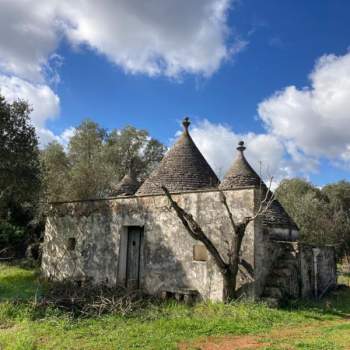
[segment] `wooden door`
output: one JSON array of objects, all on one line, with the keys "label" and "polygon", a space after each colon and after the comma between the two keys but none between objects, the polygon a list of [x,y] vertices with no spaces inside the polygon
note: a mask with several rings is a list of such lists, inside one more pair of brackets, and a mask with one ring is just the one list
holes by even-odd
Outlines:
[{"label": "wooden door", "polygon": [[129,227],[128,230],[127,254],[126,269],[126,287],[129,289],[138,289],[140,286],[140,271],[141,251],[141,247],[142,235],[143,231],[141,227]]}]

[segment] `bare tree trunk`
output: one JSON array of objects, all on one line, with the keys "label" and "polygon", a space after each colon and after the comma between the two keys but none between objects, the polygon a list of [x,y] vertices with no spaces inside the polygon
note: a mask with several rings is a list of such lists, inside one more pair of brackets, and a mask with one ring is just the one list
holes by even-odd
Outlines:
[{"label": "bare tree trunk", "polygon": [[166,187],[162,186],[162,188],[170,202],[171,205],[177,214],[177,215],[182,222],[185,228],[191,237],[202,242],[206,247],[210,254],[211,254],[222,273],[227,270],[227,264],[226,264],[218,251],[215,246],[202,230],[198,223],[194,219],[192,215],[188,213],[184,210],[174,201]]},{"label": "bare tree trunk", "polygon": [[229,217],[232,228],[232,242],[227,242],[228,246],[227,256],[229,261],[224,260],[213,243],[205,234],[202,229],[192,216],[179,206],[173,199],[166,186],[161,186],[171,205],[187,231],[193,239],[201,241],[205,246],[219,269],[223,277],[223,300],[226,302],[236,298],[236,288],[238,271],[241,270],[242,274],[254,282],[254,271],[251,265],[245,260],[240,258],[240,254],[242,243],[248,224],[259,216],[263,215],[267,211],[274,201],[274,195],[270,190],[273,178],[271,177],[268,189],[264,184],[260,186],[260,194],[265,194],[264,198],[260,200],[260,205],[253,217],[246,217],[241,221],[236,223],[228,204],[224,192],[220,191],[220,200],[223,204]]},{"label": "bare tree trunk", "polygon": [[[174,201],[166,187],[162,186],[163,191],[169,200],[172,208],[174,209],[190,236],[196,240],[200,241],[204,244],[216,263],[223,277],[223,300],[227,302],[235,298],[236,283],[236,279],[238,271],[239,259],[239,254],[246,224],[242,225],[235,225],[237,239],[233,240],[231,251],[228,254],[230,262],[226,263],[210,239],[205,234],[199,225],[195,220],[192,215],[188,213],[178,205],[176,201]],[[232,214],[231,216],[231,220],[233,223]]]},{"label": "bare tree trunk", "polygon": [[248,262],[240,258],[240,254],[242,243],[247,227],[250,222],[255,220],[258,216],[263,214],[270,206],[273,200],[273,196],[268,189],[265,199],[260,202],[260,207],[253,217],[246,217],[240,222],[236,224],[228,204],[224,193],[220,191],[220,199],[225,207],[231,223],[232,229],[232,242],[227,242],[229,246],[227,253],[227,263],[223,258],[211,240],[206,235],[190,213],[188,213],[182,208],[173,199],[167,188],[165,186],[161,186],[170,203],[170,204],[183,224],[186,230],[193,239],[201,241],[205,246],[219,269],[223,277],[223,300],[226,302],[236,298],[236,293],[237,277],[239,269],[242,268],[242,273],[253,281],[254,271]]},{"label": "bare tree trunk", "polygon": [[230,269],[227,272],[222,274],[223,278],[223,301],[225,302],[229,302],[234,299],[236,298],[236,281],[237,271],[236,273]]},{"label": "bare tree trunk", "polygon": [[246,228],[248,221],[234,226],[234,232],[233,239],[231,244],[231,248],[228,253],[228,259],[229,257],[227,273],[223,274],[224,282],[224,291],[223,293],[224,297],[224,301],[229,301],[237,297],[236,293],[237,277],[239,269],[240,259],[240,255],[241,247]]}]

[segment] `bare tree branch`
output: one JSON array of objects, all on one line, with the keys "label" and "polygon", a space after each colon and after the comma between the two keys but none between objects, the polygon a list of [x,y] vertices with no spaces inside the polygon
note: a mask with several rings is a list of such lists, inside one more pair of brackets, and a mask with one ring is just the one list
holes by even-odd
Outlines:
[{"label": "bare tree branch", "polygon": [[[269,208],[270,208],[272,204],[275,199],[275,195],[274,194],[271,190],[271,188],[273,177],[270,177],[269,183],[269,187],[266,188],[266,191],[264,199],[261,201],[258,209],[254,216],[248,218],[249,222],[250,222],[256,219],[257,217],[262,215],[266,213]],[[264,185],[260,189],[260,194],[262,193]]]},{"label": "bare tree branch", "polygon": [[240,254],[243,240],[248,224],[253,221],[259,216],[263,215],[269,208],[273,202],[274,196],[270,190],[273,178],[271,177],[268,188],[264,185],[260,185],[260,195],[266,187],[265,199],[261,200],[258,209],[253,216],[244,218],[240,222],[236,222],[229,206],[224,192],[219,190],[220,200],[224,206],[230,221],[232,229],[232,235],[230,240],[223,241],[228,245],[227,252],[228,261],[227,264],[213,243],[205,234],[200,226],[189,212],[188,213],[182,208],[178,204],[172,197],[167,188],[162,185],[160,186],[168,199],[170,203],[170,208],[174,209],[178,217],[187,231],[193,239],[201,241],[210,253],[221,272],[223,277],[223,297],[226,302],[231,299],[237,297],[236,293],[237,275],[239,270],[247,280],[254,281],[254,270],[250,264],[239,256]]},{"label": "bare tree branch", "polygon": [[225,194],[220,189],[220,200],[224,205],[228,214],[231,224],[233,228],[234,232],[237,232],[237,227],[233,218],[233,216],[231,210],[229,208]]},{"label": "bare tree branch", "polygon": [[162,189],[170,202],[172,208],[174,209],[187,231],[193,239],[201,241],[206,247],[214,259],[217,265],[223,273],[228,269],[228,265],[227,265],[214,245],[211,241],[205,234],[199,225],[195,220],[192,215],[188,213],[179,206],[176,201],[174,201],[171,195],[168,190],[165,186],[161,186]]}]

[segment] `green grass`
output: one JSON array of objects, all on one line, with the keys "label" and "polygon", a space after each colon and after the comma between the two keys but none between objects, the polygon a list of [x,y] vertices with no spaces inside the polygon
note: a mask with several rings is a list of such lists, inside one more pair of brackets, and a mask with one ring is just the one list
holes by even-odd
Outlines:
[{"label": "green grass", "polygon": [[343,274],[339,276],[338,281],[338,282],[347,286],[350,287],[350,273],[343,273]]},{"label": "green grass", "polygon": [[[151,303],[144,309],[132,313],[127,316],[117,315],[108,315],[92,318],[74,318],[69,313],[46,307],[38,307],[35,303],[35,295],[43,293],[39,283],[36,271],[3,264],[0,267],[0,349],[24,349],[28,350],[41,349],[176,349],[179,342],[196,342],[209,336],[223,336],[253,334],[259,337],[269,344],[265,349],[346,349],[346,341],[350,344],[350,339],[345,336],[350,333],[350,327],[346,318],[350,313],[350,293],[346,291],[340,292],[330,299],[317,303],[307,303],[292,305],[284,309],[269,309],[263,304],[244,302],[237,302],[227,305],[220,303],[201,303],[191,307],[182,304],[170,303],[159,304]],[[281,328],[302,331],[298,338],[284,337],[276,330]],[[311,331],[305,334],[304,329]]]},{"label": "green grass", "polygon": [[30,298],[32,298],[35,294],[40,292],[40,285],[37,278],[37,271],[33,269],[26,269],[22,267],[4,264],[0,264],[0,302],[8,300],[12,300],[19,299],[24,300]]}]

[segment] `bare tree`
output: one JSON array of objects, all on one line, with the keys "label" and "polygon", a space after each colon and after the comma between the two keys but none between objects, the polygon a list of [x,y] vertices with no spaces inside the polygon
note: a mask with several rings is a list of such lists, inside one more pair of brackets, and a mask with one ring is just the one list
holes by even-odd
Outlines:
[{"label": "bare tree", "polygon": [[263,194],[264,198],[261,198],[259,207],[252,217],[246,217],[242,220],[238,222],[235,221],[231,210],[227,202],[227,199],[223,191],[220,191],[220,200],[223,204],[228,215],[232,231],[230,234],[231,240],[227,242],[228,249],[226,253],[227,257],[223,257],[215,245],[205,233],[201,227],[191,214],[186,211],[173,199],[171,194],[165,186],[161,186],[170,203],[171,208],[173,208],[189,235],[194,239],[203,243],[212,257],[215,263],[219,269],[223,277],[223,298],[225,302],[229,301],[236,298],[237,275],[239,270],[245,275],[249,277],[253,280],[253,272],[250,266],[245,260],[240,257],[241,246],[249,223],[254,221],[258,217],[264,214],[269,208],[274,200],[274,196],[270,190],[272,179],[271,177],[268,189],[264,184],[260,188],[260,194]]}]

